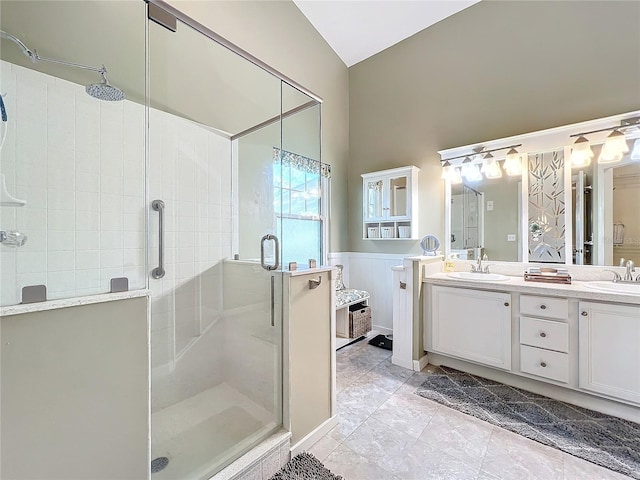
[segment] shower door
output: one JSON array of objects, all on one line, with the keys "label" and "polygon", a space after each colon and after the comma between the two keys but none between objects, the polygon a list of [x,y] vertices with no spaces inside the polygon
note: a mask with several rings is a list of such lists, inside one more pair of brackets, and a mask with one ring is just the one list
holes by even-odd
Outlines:
[{"label": "shower door", "polygon": [[281,148],[282,85],[279,79],[216,42],[179,18],[174,32],[150,21],[148,47],[149,62],[148,123],[149,286],[152,292],[151,323],[151,479],[207,479],[282,426],[282,278],[279,262],[279,233],[274,195],[279,159],[273,157],[274,148]]}]

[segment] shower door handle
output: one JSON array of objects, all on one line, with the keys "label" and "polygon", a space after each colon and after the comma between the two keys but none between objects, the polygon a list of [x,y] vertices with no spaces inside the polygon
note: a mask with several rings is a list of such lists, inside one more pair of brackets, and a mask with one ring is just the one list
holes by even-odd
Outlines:
[{"label": "shower door handle", "polygon": [[153,210],[159,212],[159,232],[158,247],[159,251],[158,258],[158,266],[152,270],[151,274],[154,279],[159,279],[163,278],[165,274],[164,263],[164,215],[165,203],[161,200],[154,200],[151,205]]},{"label": "shower door handle", "polygon": [[[279,241],[276,235],[271,234],[267,234],[261,238],[260,246],[261,260],[261,266],[266,270],[270,271],[278,269],[280,264],[280,258]],[[275,244],[275,263],[272,265],[265,263],[265,258],[264,245],[266,240],[272,240]]]}]

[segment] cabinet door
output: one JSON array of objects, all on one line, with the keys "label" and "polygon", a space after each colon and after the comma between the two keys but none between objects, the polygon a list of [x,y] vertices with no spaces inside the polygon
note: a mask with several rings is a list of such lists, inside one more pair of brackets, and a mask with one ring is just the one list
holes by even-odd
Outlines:
[{"label": "cabinet door", "polygon": [[388,208],[387,213],[387,217],[394,220],[405,219],[409,218],[411,214],[411,183],[409,177],[406,175],[395,175],[389,177],[385,183],[388,185],[388,200],[387,205],[383,208]]},{"label": "cabinet door", "polygon": [[635,403],[640,404],[640,307],[580,302],[579,307],[579,387],[588,390]]},{"label": "cabinet door", "polygon": [[386,206],[384,203],[384,181],[383,177],[364,178],[363,188],[364,220],[382,220],[386,215]]},{"label": "cabinet door", "polygon": [[432,343],[434,352],[450,355],[491,366],[511,370],[511,294],[446,287],[434,286],[432,290]]}]

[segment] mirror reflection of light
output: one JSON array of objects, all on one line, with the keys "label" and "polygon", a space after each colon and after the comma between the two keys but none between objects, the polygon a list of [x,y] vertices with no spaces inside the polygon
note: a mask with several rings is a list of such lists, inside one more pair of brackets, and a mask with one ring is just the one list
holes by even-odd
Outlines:
[{"label": "mirror reflection of light", "polygon": [[602,148],[601,153],[598,159],[598,163],[612,163],[620,161],[629,150],[624,134],[617,130],[614,130],[607,138]]},{"label": "mirror reflection of light", "polygon": [[634,143],[634,145],[630,158],[635,161],[640,161],[640,139],[636,139]]}]

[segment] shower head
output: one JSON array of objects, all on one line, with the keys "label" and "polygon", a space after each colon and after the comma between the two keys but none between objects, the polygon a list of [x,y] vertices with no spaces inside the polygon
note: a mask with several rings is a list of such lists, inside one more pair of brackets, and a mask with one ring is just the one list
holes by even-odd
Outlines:
[{"label": "shower head", "polygon": [[85,89],[88,94],[93,97],[101,100],[112,101],[120,101],[124,100],[125,96],[124,92],[120,89],[109,84],[106,78],[107,68],[103,65],[99,68],[52,58],[43,57],[39,55],[35,49],[30,49],[18,38],[4,31],[0,30],[0,38],[10,40],[17,44],[22,49],[23,53],[35,63],[42,61],[59,64],[71,67],[89,70],[99,73],[102,77],[102,82],[87,85]]},{"label": "shower head", "polygon": [[122,101],[125,97],[125,93],[120,89],[109,84],[104,72],[107,70],[103,67],[104,71],[99,72],[102,76],[102,81],[99,83],[88,84],[85,89],[89,95],[100,100],[111,101]]}]

